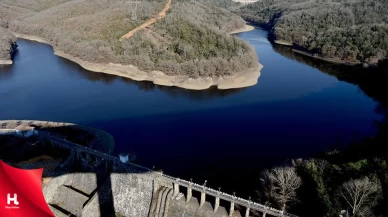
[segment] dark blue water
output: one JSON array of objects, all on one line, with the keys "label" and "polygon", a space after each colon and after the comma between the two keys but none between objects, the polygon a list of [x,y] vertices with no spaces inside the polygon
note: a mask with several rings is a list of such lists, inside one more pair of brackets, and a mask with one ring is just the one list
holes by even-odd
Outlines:
[{"label": "dark blue water", "polygon": [[134,151],[138,158],[137,162],[147,166],[161,168],[167,173],[185,178],[193,177],[194,181],[202,182],[206,179],[211,186],[247,195],[253,190],[258,180],[259,171],[264,167],[276,165],[292,158],[311,156],[322,151],[344,147],[349,141],[375,134],[374,121],[382,118],[375,111],[377,103],[370,99],[355,85],[340,81],[335,77],[276,51],[266,38],[267,33],[260,29],[249,32],[238,34],[238,37],[247,41],[254,47],[264,67],[257,85],[248,88],[225,91],[220,91],[214,88],[204,91],[193,91],[170,87],[156,86],[149,82],[137,82],[113,76],[86,71],[71,62],[54,55],[51,46],[24,40],[18,40],[19,50],[14,59],[14,65],[0,68],[0,119],[34,119],[77,123],[105,130],[113,135],[116,141],[115,153]]}]

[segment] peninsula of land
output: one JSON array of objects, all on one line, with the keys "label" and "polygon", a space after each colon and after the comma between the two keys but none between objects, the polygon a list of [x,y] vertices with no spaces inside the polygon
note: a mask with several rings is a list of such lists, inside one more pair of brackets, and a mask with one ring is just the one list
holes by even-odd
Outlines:
[{"label": "peninsula of land", "polygon": [[[181,75],[168,75],[160,71],[154,71],[148,72],[140,70],[139,68],[133,65],[126,65],[111,63],[106,64],[89,62],[70,55],[60,50],[56,50],[54,46],[54,54],[61,57],[76,63],[85,69],[90,71],[123,77],[138,81],[150,81],[157,85],[170,86],[174,86],[187,89],[196,90],[201,90],[210,88],[212,86],[217,86],[218,89],[228,89],[248,87],[256,84],[261,73],[262,66],[259,62],[256,67],[232,74],[234,75],[215,77],[207,77],[193,78],[189,76]],[[18,38],[35,41],[53,46],[49,42],[39,37],[15,33],[13,34]],[[249,26],[244,29],[240,29],[238,32],[245,32],[253,29]],[[238,33],[236,32],[232,34]]]},{"label": "peninsula of land", "polygon": [[[115,75],[139,81],[150,81],[158,85],[173,86],[196,90],[206,89],[212,86],[216,86],[220,89],[241,88],[256,84],[262,67],[258,62],[256,53],[250,45],[229,34],[252,30],[239,16],[205,1],[159,1],[138,9],[146,14],[135,20],[128,18],[128,11],[123,9],[123,2],[108,2],[100,0],[88,1],[68,1],[64,3],[53,1],[47,7],[33,2],[35,10],[30,10],[28,19],[15,15],[7,17],[0,17],[6,25],[17,37],[49,44],[53,47],[56,55],[70,60],[91,71]],[[12,6],[1,10],[14,10],[19,7],[17,3],[7,3]]]}]

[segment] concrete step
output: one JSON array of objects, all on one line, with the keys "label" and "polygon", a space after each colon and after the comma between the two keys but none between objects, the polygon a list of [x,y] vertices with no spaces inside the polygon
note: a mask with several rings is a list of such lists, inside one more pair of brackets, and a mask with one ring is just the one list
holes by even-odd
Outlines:
[{"label": "concrete step", "polygon": [[67,214],[61,211],[54,205],[49,204],[49,207],[50,209],[56,217],[67,217],[72,216],[71,214]]},{"label": "concrete step", "polygon": [[72,214],[76,216],[80,216],[82,212],[83,206],[85,203],[89,198],[86,196],[68,187],[64,186],[59,186],[53,200],[49,203],[55,205]]},{"label": "concrete step", "polygon": [[95,174],[87,174],[89,173],[84,174],[80,173],[82,174],[75,174],[71,176],[71,183],[69,183],[69,185],[83,192],[88,195],[91,195],[93,191],[97,188],[97,178]]}]

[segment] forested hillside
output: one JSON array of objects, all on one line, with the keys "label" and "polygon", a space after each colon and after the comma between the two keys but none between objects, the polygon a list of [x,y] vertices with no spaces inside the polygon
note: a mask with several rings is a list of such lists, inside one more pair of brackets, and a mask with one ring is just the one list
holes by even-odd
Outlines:
[{"label": "forested hillside", "polygon": [[17,38],[13,36],[10,31],[1,27],[0,28],[0,60],[10,60],[12,52],[16,49],[16,43],[15,45],[16,39]]},{"label": "forested hillside", "polygon": [[226,33],[230,31],[241,27],[246,24],[242,19],[226,10],[206,1],[186,0],[173,0],[172,5],[166,16],[149,27],[134,34],[131,38],[120,41],[120,37],[157,14],[166,5],[166,0],[144,0],[138,5],[137,20],[131,19],[130,6],[125,0],[108,1],[104,0],[63,0],[59,1],[49,0],[20,0],[16,1],[6,0],[0,0],[1,7],[0,24],[14,32],[41,37],[48,41],[57,49],[86,61],[100,63],[117,63],[127,65],[132,64],[145,71],[157,70],[172,75],[182,74],[194,77],[229,75],[257,65],[257,56],[251,47],[244,42]]},{"label": "forested hillside", "polygon": [[357,63],[360,62],[366,65],[376,65],[378,61],[387,58],[388,44],[388,1],[384,0],[262,0],[253,4],[245,6],[237,11],[243,18],[270,28],[271,36],[275,39],[293,43],[297,48],[307,50],[313,53],[317,53],[327,58],[336,58],[340,60]]}]

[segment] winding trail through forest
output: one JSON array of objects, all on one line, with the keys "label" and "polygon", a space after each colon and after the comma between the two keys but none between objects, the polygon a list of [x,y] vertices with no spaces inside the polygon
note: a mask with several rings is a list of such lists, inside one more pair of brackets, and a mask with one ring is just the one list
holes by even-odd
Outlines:
[{"label": "winding trail through forest", "polygon": [[147,27],[156,22],[156,21],[161,19],[165,17],[168,10],[170,9],[171,5],[171,0],[168,0],[165,6],[160,13],[159,13],[157,17],[151,19],[139,26],[129,32],[120,38],[120,41],[124,40],[122,39],[127,39],[131,37],[137,32]]}]

